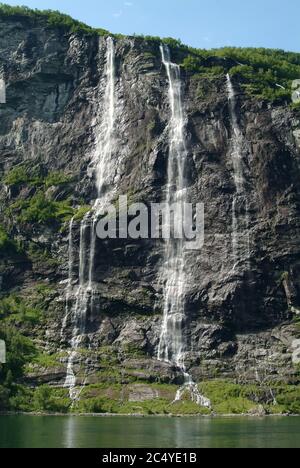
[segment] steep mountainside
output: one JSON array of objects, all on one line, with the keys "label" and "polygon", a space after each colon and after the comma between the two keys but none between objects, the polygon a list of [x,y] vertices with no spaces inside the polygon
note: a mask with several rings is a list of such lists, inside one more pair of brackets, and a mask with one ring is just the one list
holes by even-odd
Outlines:
[{"label": "steep mountainside", "polygon": [[[74,348],[74,327],[78,326],[73,310],[76,306],[81,255],[90,256],[91,222],[82,233],[84,220],[98,198],[93,163],[103,154],[103,123],[107,117],[108,36],[79,31],[73,32],[39,18],[18,14],[4,15],[0,13],[0,78],[6,82],[6,103],[0,105],[0,333],[10,346],[19,342],[26,358],[10,376],[2,369],[3,390],[11,385],[10,379],[23,385],[14,390],[10,406],[26,408],[23,395],[42,384],[49,384],[56,392],[55,397],[65,411],[69,403],[67,392],[63,387],[70,364],[83,400],[92,401],[94,405],[79,407],[87,411],[115,410],[115,402],[127,400],[143,408],[144,401],[171,401],[183,378],[181,370],[157,359],[164,305],[164,288],[160,280],[165,244],[157,240],[95,240],[95,264],[93,268],[93,295],[85,303],[84,334]],[[269,100],[249,91],[251,76],[256,80],[254,68],[247,67],[247,77],[236,60],[213,52],[199,58],[195,52],[170,42],[171,61],[180,63],[183,104],[186,120],[184,129],[187,155],[187,191],[190,201],[205,203],[205,242],[202,250],[187,252],[184,308],[186,317],[182,330],[186,347],[185,364],[194,381],[200,383],[209,398],[213,393],[211,379],[252,386],[244,398],[251,409],[256,403],[271,403],[276,386],[299,383],[300,348],[298,318],[300,313],[300,220],[300,109],[289,104],[287,94],[274,85],[274,100]],[[151,38],[113,38],[113,62],[114,125],[109,156],[113,162],[105,171],[105,190],[115,204],[119,195],[128,195],[130,202],[158,203],[165,200],[168,176],[170,106],[168,77],[162,59],[159,41]],[[6,392],[2,390],[0,398],[4,407],[8,405]],[[41,397],[51,400],[46,387],[42,387]],[[296,69],[298,65],[287,53],[286,60]]]}]

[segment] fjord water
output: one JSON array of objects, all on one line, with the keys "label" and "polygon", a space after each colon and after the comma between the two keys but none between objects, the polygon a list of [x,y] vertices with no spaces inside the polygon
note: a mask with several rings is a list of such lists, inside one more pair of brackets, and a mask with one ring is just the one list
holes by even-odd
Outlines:
[{"label": "fjord water", "polygon": [[242,418],[184,418],[150,417],[144,418],[122,417],[81,417],[73,416],[51,417],[23,416],[0,416],[0,448],[148,448],[300,448],[300,417]]}]

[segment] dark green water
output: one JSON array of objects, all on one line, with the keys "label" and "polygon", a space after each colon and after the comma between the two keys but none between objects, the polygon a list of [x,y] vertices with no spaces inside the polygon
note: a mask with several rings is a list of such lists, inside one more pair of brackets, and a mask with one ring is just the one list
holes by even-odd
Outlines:
[{"label": "dark green water", "polygon": [[0,416],[0,448],[147,448],[300,448],[300,418],[296,417],[286,418],[281,417],[256,419],[240,418],[221,418],[215,419],[193,418],[146,418],[112,417],[107,418],[66,416],[67,417],[5,416]]}]

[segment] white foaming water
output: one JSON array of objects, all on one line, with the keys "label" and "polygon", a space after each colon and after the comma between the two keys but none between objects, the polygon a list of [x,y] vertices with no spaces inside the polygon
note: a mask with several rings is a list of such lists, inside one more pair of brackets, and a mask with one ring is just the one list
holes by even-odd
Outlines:
[{"label": "white foaming water", "polygon": [[[161,281],[164,285],[164,306],[162,327],[158,351],[158,360],[175,365],[184,375],[184,385],[177,393],[175,401],[180,400],[185,392],[189,391],[193,400],[203,406],[210,407],[210,401],[200,394],[197,386],[187,372],[185,367],[186,345],[183,332],[186,320],[185,311],[186,276],[185,239],[176,239],[171,235],[170,239],[166,242],[164,259],[164,263],[161,273]],[[186,120],[183,110],[180,66],[171,62],[170,52],[167,46],[161,45],[162,60],[167,72],[169,87],[169,99],[171,110],[171,116],[169,124],[169,142],[168,179],[166,199],[169,208],[176,201],[179,211],[175,214],[173,232],[182,232],[183,203],[187,201],[187,185],[185,177],[185,171],[187,160],[187,152],[184,133]],[[167,218],[166,223],[171,224],[171,220]]]},{"label": "white foaming water", "polygon": [[106,83],[104,98],[104,112],[101,124],[97,134],[96,145],[96,149],[92,162],[92,166],[96,174],[97,199],[94,204],[92,212],[90,248],[89,271],[89,287],[92,291],[94,276],[94,266],[96,242],[96,226],[99,218],[99,214],[111,198],[111,191],[107,191],[107,184],[113,181],[116,173],[116,164],[113,157],[115,146],[114,136],[115,118],[115,57],[114,44],[112,38],[107,38],[107,53],[105,77]]},{"label": "white foaming water", "polygon": [[231,152],[233,165],[236,190],[232,205],[232,245],[234,261],[233,271],[235,271],[241,263],[248,264],[250,257],[250,243],[249,222],[248,205],[246,197],[243,157],[243,153],[245,145],[245,140],[240,128],[236,112],[236,100],[235,93],[229,73],[227,75],[227,85],[230,116],[233,133]]},{"label": "white foaming water", "polygon": [[[94,277],[96,242],[96,227],[100,212],[111,196],[105,184],[109,184],[115,177],[115,165],[113,160],[115,111],[115,61],[114,44],[112,38],[108,38],[106,44],[106,63],[103,82],[105,87],[102,109],[101,122],[97,127],[96,143],[91,165],[96,177],[97,198],[91,210],[85,217],[81,223],[80,230],[79,269],[79,283],[75,295],[72,286],[72,281],[74,260],[73,231],[73,219],[70,224],[69,237],[69,276],[67,294],[66,316],[63,325],[63,330],[65,329],[70,315],[73,328],[71,343],[71,350],[68,361],[66,378],[64,386],[69,389],[70,398],[74,401],[78,399],[81,389],[76,389],[76,378],[74,370],[75,362],[78,356],[78,350],[82,344],[85,336],[87,310],[93,306],[94,290]],[[71,311],[68,309],[71,295],[76,297]]]},{"label": "white foaming water", "polygon": [[62,325],[61,333],[61,337],[63,338],[65,329],[67,325],[67,321],[69,316],[69,306],[70,298],[72,294],[72,281],[73,277],[74,257],[73,234],[74,218],[72,218],[69,225],[68,249],[69,254],[68,271],[68,280],[66,292],[66,311],[64,319]]},{"label": "white foaming water", "polygon": [[[162,274],[164,285],[164,315],[158,353],[159,360],[171,362],[181,369],[183,368],[184,358],[184,347],[182,333],[182,329],[185,318],[184,312],[185,306],[185,280],[184,241],[181,239],[176,240],[171,237],[166,243],[164,263]],[[168,167],[168,181],[166,199],[169,206],[179,198],[178,191],[182,194],[185,187],[184,180],[184,172],[186,161],[186,151],[184,135],[184,129],[185,123],[183,112],[181,89],[180,70],[178,65],[171,63],[169,49],[165,46],[161,46],[162,60],[167,72],[169,84],[169,97],[171,109],[171,118],[169,124],[169,139],[170,145]],[[165,222],[170,223],[170,219]]]}]

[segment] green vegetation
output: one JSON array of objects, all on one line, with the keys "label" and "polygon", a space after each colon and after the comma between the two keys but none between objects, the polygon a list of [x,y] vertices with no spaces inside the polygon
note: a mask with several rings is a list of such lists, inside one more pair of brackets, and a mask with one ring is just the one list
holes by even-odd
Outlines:
[{"label": "green vegetation", "polygon": [[[219,414],[245,414],[259,406],[262,405],[267,413],[272,414],[300,414],[300,387],[283,384],[270,384],[270,386],[246,385],[239,385],[229,381],[221,380],[216,380],[205,382],[199,385],[200,391],[211,400],[212,406],[214,411]],[[274,406],[274,396],[278,404]]]},{"label": "green vegetation", "polygon": [[[247,94],[258,98],[280,103],[285,102],[291,103],[291,89],[292,81],[300,78],[300,54],[275,49],[253,48],[240,48],[228,47],[209,50],[192,48],[182,44],[180,40],[147,36],[138,36],[142,39],[151,43],[156,47],[163,43],[167,44],[171,49],[173,60],[177,61],[188,74],[197,75],[198,79],[204,78],[211,79],[223,76],[228,73],[238,81]],[[294,105],[290,104],[294,107],[299,108],[299,105]]]},{"label": "green vegetation", "polygon": [[43,184],[43,169],[38,165],[32,165],[32,163],[25,163],[14,167],[8,172],[4,178],[4,183],[9,186],[17,186],[28,185],[32,187],[39,186]]},{"label": "green vegetation", "polygon": [[92,208],[88,205],[84,205],[77,209],[77,210],[74,215],[74,221],[81,221],[85,216],[91,209]]},{"label": "green vegetation", "polygon": [[164,44],[171,48],[171,49],[175,51],[178,49],[184,48],[184,47],[180,39],[176,39],[168,37],[164,38],[163,38],[156,36],[138,34],[133,36],[137,38],[150,43],[153,43],[153,45],[158,46],[161,44]]},{"label": "green vegetation", "polygon": [[[58,389],[50,387],[46,385],[41,386],[34,390],[23,385],[15,385],[7,391],[4,386],[2,389],[4,398],[1,403],[1,385],[0,388],[0,410],[20,411],[27,412],[66,413],[70,410],[70,401],[68,397],[68,391],[65,389]],[[7,393],[11,393],[9,397],[7,397]]]},{"label": "green vegetation", "polygon": [[[256,385],[239,385],[229,381],[217,380],[202,383],[198,388],[212,401],[212,409],[203,408],[191,401],[188,393],[178,402],[174,402],[174,397],[178,388],[176,385],[152,384],[137,381],[130,384],[112,383],[107,379],[102,383],[87,386],[82,388],[79,400],[72,406],[66,389],[55,388],[45,385],[32,389],[12,382],[19,381],[24,372],[24,367],[27,361],[28,369],[36,365],[46,368],[58,367],[62,356],[58,355],[49,356],[37,354],[29,340],[19,335],[15,336],[15,345],[25,353],[20,355],[14,346],[11,352],[12,359],[8,363],[9,368],[4,372],[0,370],[0,409],[12,409],[26,411],[50,412],[100,413],[158,415],[198,415],[223,414],[254,414],[259,412],[263,409],[267,414],[300,414],[300,392],[299,387],[285,384],[274,384],[270,390]],[[141,386],[153,392],[156,397],[139,401],[132,401],[133,395],[138,392]],[[273,395],[277,400],[274,406]],[[29,360],[32,364],[28,366]]]},{"label": "green vegetation", "polygon": [[185,70],[190,73],[196,73],[201,77],[212,77],[228,73],[239,81],[242,87],[249,95],[276,102],[287,102],[291,103],[291,89],[292,81],[300,77],[300,54],[285,52],[281,50],[277,50],[258,48],[230,48],[216,49],[209,51],[205,50],[187,49],[188,55],[182,60],[182,65]]},{"label": "green vegetation", "polygon": [[[99,349],[98,361],[102,370],[94,375],[97,384],[89,385],[81,389],[80,398],[72,408],[66,390],[44,386],[32,391],[31,404],[25,409],[26,398],[21,395],[28,395],[29,389],[18,386],[19,397],[13,400],[13,407],[17,408],[17,402],[22,410],[27,411],[93,413],[137,414],[150,415],[164,414],[175,415],[208,415],[212,413],[219,414],[255,414],[264,411],[268,414],[300,414],[300,390],[298,386],[279,383],[261,385],[255,384],[240,384],[227,380],[212,380],[199,384],[199,391],[211,400],[212,409],[202,408],[192,402],[188,391],[182,397],[182,401],[174,403],[174,398],[179,386],[159,383],[159,375],[155,377],[152,373],[144,369],[125,369],[117,356],[117,350],[111,347],[104,347]],[[38,369],[46,369],[63,368],[62,359],[66,357],[65,353],[58,353],[50,355],[35,350],[31,355],[24,368],[26,374],[34,373]],[[147,393],[150,398],[143,401],[131,401],[142,391]],[[91,350],[83,349],[77,351],[84,357],[88,358]],[[153,379],[157,378],[157,383],[150,383]],[[84,378],[84,373],[77,374]]]},{"label": "green vegetation", "polygon": [[129,401],[129,392],[134,391],[135,385],[131,385],[109,384],[107,382],[102,384],[92,385],[86,388],[82,391],[80,401],[78,401],[73,409],[74,412],[81,413],[102,413],[127,414],[159,415],[163,414],[176,415],[193,415],[198,414],[205,415],[210,414],[209,410],[198,406],[198,405],[188,400],[174,403],[173,401],[178,387],[174,385],[148,384],[147,387],[158,394],[157,398],[144,401]]},{"label": "green vegetation", "polygon": [[9,186],[19,186],[26,183],[30,184],[36,184],[41,182],[39,178],[37,179],[30,174],[26,169],[24,166],[18,166],[16,167],[15,167],[10,171],[9,172],[4,179],[4,183]]},{"label": "green vegetation", "polygon": [[91,399],[81,401],[79,405],[74,410],[75,412],[86,413],[110,413],[123,415],[128,414],[157,415],[196,415],[194,414],[205,415],[210,414],[209,410],[200,407],[196,404],[192,402],[178,402],[173,404],[166,400],[162,399],[158,399],[140,402],[115,402],[111,400],[103,398],[93,398]]},{"label": "green vegetation", "polygon": [[27,301],[16,295],[12,295],[7,297],[0,300],[0,320],[7,322],[11,322],[15,324],[27,322],[32,324],[39,323],[41,319],[42,314],[40,309],[32,305],[32,301],[30,300]]},{"label": "green vegetation", "polygon": [[0,326],[11,327],[13,328],[18,327],[19,331],[30,332],[32,326],[38,325],[43,322],[47,308],[57,293],[49,285],[41,283],[34,288],[22,291],[18,293],[11,294],[0,299]]},{"label": "green vegetation", "polygon": [[[228,73],[239,81],[246,93],[257,98],[269,100],[275,102],[287,102],[291,103],[291,89],[292,81],[300,76],[300,54],[281,51],[283,50],[240,48],[229,47],[210,51],[198,51],[192,56],[187,57],[182,64],[188,72],[207,74],[207,66],[203,67],[203,64],[208,57],[214,57],[217,59],[224,59],[224,65],[219,64],[216,70],[219,69],[220,74]],[[211,64],[208,68],[214,68]],[[223,73],[220,71],[223,67]]]},{"label": "green vegetation", "polygon": [[275,387],[276,401],[277,399],[278,406],[277,408],[281,410],[281,412],[285,413],[300,414],[300,390],[299,386],[294,386],[280,385]]},{"label": "green vegetation", "polygon": [[20,252],[20,248],[18,244],[13,240],[11,239],[9,235],[6,231],[3,226],[0,225],[0,254],[3,256],[7,254],[15,254]]},{"label": "green vegetation", "polygon": [[47,307],[48,302],[54,293],[53,289],[47,284],[41,283],[34,288],[26,290],[20,293],[1,298],[0,303],[0,339],[4,340],[6,344],[7,354],[7,360],[6,364],[0,365],[0,410],[15,410],[28,412],[36,409],[37,405],[36,400],[33,399],[34,391],[23,384],[23,380],[28,370],[33,363],[39,365],[48,359],[48,363],[56,358],[51,358],[40,353],[32,341],[28,336],[32,334],[33,327],[38,327],[44,319],[44,313]]},{"label": "green vegetation", "polygon": [[73,182],[74,178],[67,175],[61,172],[52,172],[45,178],[44,183],[46,188],[53,187],[66,186],[72,182]]},{"label": "green vegetation", "polygon": [[47,354],[41,353],[37,353],[32,360],[32,361],[26,368],[26,372],[30,372],[32,368],[32,366],[38,366],[42,368],[49,369],[51,369],[56,368],[61,366],[61,358],[66,356],[66,353]]},{"label": "green vegetation", "polygon": [[[185,45],[178,39],[136,35],[138,39],[145,41],[152,47],[152,51],[144,52],[150,57],[153,52],[157,53],[159,45],[163,43],[169,46],[172,52],[173,59],[180,63],[186,72],[198,75],[199,78],[214,78],[229,73],[240,83],[245,92],[251,96],[279,103],[289,102],[293,107],[299,108],[299,104],[295,106],[291,104],[291,85],[293,80],[300,78],[300,54],[278,50],[259,48],[238,48],[228,47],[210,50],[192,48]],[[26,7],[13,7],[0,3],[0,16],[22,15],[33,19],[46,21],[47,25],[60,28],[67,32],[79,32],[87,34],[93,34],[108,35],[109,33],[102,29],[94,29],[84,24],[56,11],[46,10],[47,11],[33,10]],[[23,175],[20,170],[17,179],[21,180]],[[115,35],[116,38],[122,38],[122,35]]]},{"label": "green vegetation", "polygon": [[[286,385],[275,385],[272,389],[277,400],[277,405],[274,405],[271,394],[271,390],[265,389],[255,385],[238,385],[228,381],[219,380],[201,383],[200,390],[212,401],[212,410],[200,407],[191,401],[187,394],[182,401],[174,403],[174,396],[178,388],[174,385],[149,384],[146,386],[158,393],[157,399],[135,402],[129,401],[129,387],[123,385],[106,383],[90,386],[84,389],[81,395],[81,399],[76,404],[72,411],[82,413],[102,413],[155,415],[159,414],[182,415],[210,415],[212,411],[217,414],[254,414],[263,408],[268,414],[299,414],[300,391],[298,387]],[[135,387],[131,385],[131,390]]]},{"label": "green vegetation", "polygon": [[67,32],[76,33],[82,33],[91,35],[95,34],[102,35],[109,35],[108,31],[101,29],[95,29],[79,21],[75,20],[69,16],[61,13],[59,11],[31,9],[25,6],[11,6],[1,3],[0,4],[0,16],[18,16],[20,15],[28,17],[34,20],[42,20],[46,21],[47,25],[51,27],[57,27]]},{"label": "green vegetation", "polygon": [[49,249],[50,246],[47,247],[39,245],[35,243],[31,242],[29,242],[26,249],[26,253],[28,258],[32,263],[37,264],[43,264],[49,268],[56,267],[60,265],[60,259],[56,257],[54,258],[52,255],[51,251]]},{"label": "green vegetation", "polygon": [[26,186],[38,188],[41,187],[48,188],[53,186],[54,187],[66,186],[75,181],[73,177],[62,172],[49,172],[42,166],[38,164],[34,164],[26,162],[12,168],[5,176],[3,182],[8,186]]},{"label": "green vegetation", "polygon": [[42,191],[38,191],[33,197],[25,200],[19,200],[10,207],[11,212],[17,213],[17,220],[22,224],[33,223],[48,224],[66,222],[70,220],[74,214],[74,209],[72,208],[70,200],[56,201],[49,200]]},{"label": "green vegetation", "polygon": [[[1,319],[0,320],[0,338],[6,342],[7,352],[7,362],[4,366],[0,364],[0,410],[20,409],[19,403],[20,395],[23,395],[23,402],[24,400],[24,395],[28,393],[27,389],[21,386],[17,383],[23,376],[25,364],[31,360],[35,352],[35,349],[31,340],[23,335],[13,327]],[[26,409],[30,409],[28,405]]]},{"label": "green vegetation", "polygon": [[68,390],[64,389],[54,389],[46,385],[44,385],[37,388],[34,393],[33,402],[33,406],[34,410],[44,412],[48,412],[67,413],[70,407],[70,400],[68,397]]},{"label": "green vegetation", "polygon": [[[54,224],[59,225],[69,221],[74,215],[76,220],[80,221],[91,208],[85,205],[76,210],[72,206],[72,201],[68,198],[69,189],[74,181],[74,177],[63,172],[48,172],[42,165],[38,164],[31,165],[26,162],[12,168],[5,176],[3,180],[6,185],[21,188],[27,188],[28,197],[21,192],[15,201],[6,210],[6,215],[10,217],[15,215],[19,224],[28,224],[33,223],[47,225]],[[1,248],[1,230],[0,232],[0,250]],[[53,187],[58,190],[48,190]]]}]

